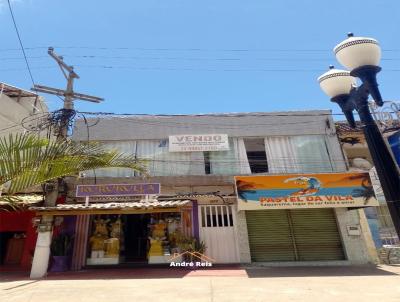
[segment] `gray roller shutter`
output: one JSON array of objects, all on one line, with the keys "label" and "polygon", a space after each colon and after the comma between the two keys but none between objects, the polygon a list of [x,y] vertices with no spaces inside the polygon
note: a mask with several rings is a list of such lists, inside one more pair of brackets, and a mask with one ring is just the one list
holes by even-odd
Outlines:
[{"label": "gray roller shutter", "polygon": [[295,261],[295,254],[293,244],[293,240],[287,218],[287,214],[285,210],[259,210],[255,211],[246,211],[246,216],[252,261],[257,262],[280,261]]},{"label": "gray roller shutter", "polygon": [[257,262],[280,261],[307,261],[330,260],[340,260],[345,259],[333,209],[305,209],[303,210],[266,210],[246,211],[246,216],[252,261]]}]

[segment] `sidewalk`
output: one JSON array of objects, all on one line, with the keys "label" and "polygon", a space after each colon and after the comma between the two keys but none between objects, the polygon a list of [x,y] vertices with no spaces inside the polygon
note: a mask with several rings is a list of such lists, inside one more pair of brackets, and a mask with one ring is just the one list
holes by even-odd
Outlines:
[{"label": "sidewalk", "polygon": [[367,302],[374,301],[384,302],[389,301],[400,301],[400,266],[350,266],[342,267],[277,267],[255,268],[220,268],[194,271],[186,270],[177,270],[169,268],[145,269],[126,269],[102,270],[94,269],[78,272],[71,272],[60,274],[51,274],[44,279],[36,280],[29,280],[28,276],[2,275],[0,286],[0,299],[8,302],[21,301],[33,302],[38,301],[83,301],[87,302],[96,301],[171,301],[175,302],[186,301],[282,301],[341,301],[355,301],[362,300]]}]

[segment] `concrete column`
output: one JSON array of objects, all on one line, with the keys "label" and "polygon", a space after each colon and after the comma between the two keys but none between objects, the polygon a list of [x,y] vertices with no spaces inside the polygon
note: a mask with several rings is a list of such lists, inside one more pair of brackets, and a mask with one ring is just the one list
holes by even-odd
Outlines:
[{"label": "concrete column", "polygon": [[359,209],[358,212],[360,220],[360,223],[362,234],[363,239],[366,245],[366,247],[368,251],[370,260],[376,264],[379,264],[379,258],[378,254],[372,235],[365,213],[363,209]]},{"label": "concrete column", "polygon": [[233,207],[236,211],[236,229],[238,244],[239,253],[239,257],[240,263],[251,263],[251,257],[248,236],[247,225],[245,211],[237,211],[237,206]]},{"label": "concrete column", "polygon": [[[353,210],[347,210],[347,208],[336,208],[335,211],[337,219],[339,229],[342,239],[343,245],[347,259],[351,264],[374,264],[376,260],[371,255],[369,244],[366,239],[366,233],[370,229],[366,230],[365,225],[362,221],[360,221],[359,211],[355,209]],[[349,235],[348,233],[347,226],[355,226],[355,225],[359,226],[361,231],[359,235]]]},{"label": "concrete column", "polygon": [[38,226],[38,235],[34,254],[31,271],[30,278],[34,279],[44,277],[47,273],[50,255],[50,248],[52,236],[52,226],[53,216],[43,216],[40,224],[43,226],[47,224],[48,225],[47,230],[42,230]]}]

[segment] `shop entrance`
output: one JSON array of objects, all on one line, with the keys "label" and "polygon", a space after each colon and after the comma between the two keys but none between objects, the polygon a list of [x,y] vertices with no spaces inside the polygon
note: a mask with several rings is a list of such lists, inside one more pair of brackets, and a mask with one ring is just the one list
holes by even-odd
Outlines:
[{"label": "shop entrance", "polygon": [[150,214],[131,214],[129,215],[123,215],[124,242],[124,254],[125,262],[147,262],[148,241],[149,231],[150,218]]},{"label": "shop entrance", "polygon": [[262,210],[246,211],[246,217],[248,232],[250,249],[252,261],[257,262],[282,261],[315,261],[344,260],[345,257],[337,224],[335,214],[333,209],[315,209],[275,210]]},{"label": "shop entrance", "polygon": [[[89,249],[87,253],[86,265],[116,265],[124,263],[132,263],[167,264],[172,255],[179,252],[189,244],[194,244],[194,238],[183,232],[188,230],[187,226],[190,221],[186,219],[186,215],[176,212],[153,212],[155,213],[121,214],[105,214],[93,216],[89,226],[89,232],[88,243]],[[182,215],[184,223],[181,223],[181,215]]]}]

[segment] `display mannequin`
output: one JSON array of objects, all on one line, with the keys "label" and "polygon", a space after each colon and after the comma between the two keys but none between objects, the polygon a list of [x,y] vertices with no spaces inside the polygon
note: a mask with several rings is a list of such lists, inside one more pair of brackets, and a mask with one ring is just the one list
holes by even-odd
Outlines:
[{"label": "display mannequin", "polygon": [[163,220],[159,220],[159,222],[153,226],[152,234],[148,237],[150,241],[150,249],[148,253],[148,256],[163,256],[163,254],[162,241],[166,239],[165,232],[166,228],[166,224]]}]

